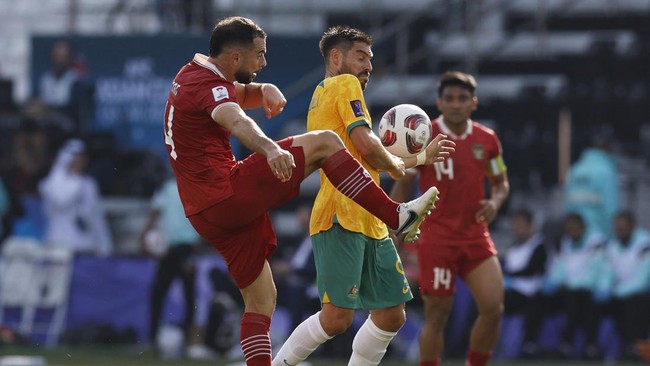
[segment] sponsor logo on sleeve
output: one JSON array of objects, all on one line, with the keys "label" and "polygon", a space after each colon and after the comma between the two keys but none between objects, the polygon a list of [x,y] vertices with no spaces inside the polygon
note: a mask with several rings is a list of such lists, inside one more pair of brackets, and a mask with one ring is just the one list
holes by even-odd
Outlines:
[{"label": "sponsor logo on sleeve", "polygon": [[354,115],[357,117],[363,117],[364,115],[364,113],[361,101],[359,100],[354,100],[350,102]]},{"label": "sponsor logo on sleeve", "polygon": [[212,93],[215,100],[217,102],[224,99],[228,98],[228,92],[225,86],[218,86],[213,88],[212,89]]}]

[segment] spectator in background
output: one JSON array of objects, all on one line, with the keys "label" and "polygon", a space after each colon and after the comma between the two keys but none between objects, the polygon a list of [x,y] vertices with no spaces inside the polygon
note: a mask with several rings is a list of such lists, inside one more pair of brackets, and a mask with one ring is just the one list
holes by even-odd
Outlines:
[{"label": "spectator in background", "polygon": [[38,188],[43,201],[43,208],[47,223],[44,240],[46,244],[66,247],[77,253],[105,256],[110,255],[113,250],[112,242],[105,215],[102,207],[100,194],[95,179],[85,173],[87,162],[85,143],[77,139],[71,139],[66,141],[58,153],[55,161],[48,175],[39,183]]},{"label": "spectator in background", "polygon": [[85,131],[92,105],[92,87],[86,82],[84,66],[79,61],[71,44],[66,41],[56,41],[52,47],[50,59],[51,67],[41,76],[39,81],[38,100],[51,109],[62,113],[69,119],[69,123],[59,126],[68,132],[75,133],[80,133]]},{"label": "spectator in background", "polygon": [[618,334],[623,342],[623,356],[629,358],[635,354],[635,342],[649,337],[650,317],[648,313],[650,305],[650,234],[647,230],[636,227],[635,218],[631,212],[619,212],[616,217],[614,223],[615,236],[610,240],[607,249],[608,275],[607,282],[612,298],[608,308],[614,317]]},{"label": "spectator in background", "polygon": [[546,272],[548,256],[544,237],[536,231],[533,222],[533,215],[529,210],[523,209],[514,212],[511,216],[511,228],[514,241],[504,252],[502,266],[504,274],[505,294],[505,315],[521,314],[524,319],[524,338],[522,348],[522,356],[529,358],[537,356],[539,352],[537,341],[543,314],[542,296],[541,292],[544,276]]},{"label": "spectator in background", "polygon": [[575,212],[582,216],[589,231],[599,231],[610,239],[613,233],[612,226],[614,216],[618,212],[620,204],[618,171],[613,157],[611,153],[611,132],[603,131],[593,137],[591,147],[584,150],[577,161],[570,168],[565,186],[565,212]]},{"label": "spectator in background", "polygon": [[602,279],[602,274],[605,269],[605,238],[597,232],[589,231],[582,217],[575,213],[565,215],[564,224],[564,233],[561,239],[559,254],[554,258],[546,284],[546,292],[553,294],[557,289],[562,289],[563,309],[566,316],[566,321],[560,348],[561,356],[568,357],[574,353],[573,346],[575,342],[575,336],[579,328],[584,329],[586,341],[584,352],[584,356],[593,359],[598,357],[597,337],[600,323],[599,301],[599,285]]},{"label": "spectator in background", "polygon": [[[180,279],[183,285],[185,305],[185,315],[182,325],[186,342],[190,345],[187,349],[187,357],[195,359],[203,359],[213,357],[209,349],[196,339],[195,334],[200,333],[195,323],[195,290],[196,270],[193,257],[200,242],[200,237],[185,216],[183,207],[179,195],[176,180],[173,176],[165,181],[161,187],[152,198],[149,218],[141,236],[141,242],[144,252],[153,256],[161,255],[151,291],[150,306],[150,342],[156,347],[160,321],[165,298],[170,286],[174,279]],[[161,242],[166,243],[166,248],[160,245]]]}]

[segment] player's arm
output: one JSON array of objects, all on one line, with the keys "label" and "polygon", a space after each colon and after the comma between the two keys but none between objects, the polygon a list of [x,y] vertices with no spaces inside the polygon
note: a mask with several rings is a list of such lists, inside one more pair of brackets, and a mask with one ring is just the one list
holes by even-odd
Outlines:
[{"label": "player's arm", "polygon": [[282,112],[284,107],[287,103],[286,99],[279,89],[275,85],[268,83],[252,83],[246,84],[234,83],[237,100],[242,109],[254,109],[262,107],[267,118],[271,118]]},{"label": "player's arm", "polygon": [[501,173],[490,177],[491,193],[490,198],[481,201],[482,206],[475,216],[476,222],[490,224],[495,218],[500,208],[508,197],[510,189],[508,178],[506,172],[504,171]]},{"label": "player's arm", "polygon": [[353,144],[362,157],[378,170],[388,172],[393,179],[400,179],[404,176],[405,166],[405,162],[401,159],[389,153],[383,146],[380,140],[367,125],[361,125],[353,128],[350,132],[350,137]]},{"label": "player's arm", "polygon": [[292,170],[295,166],[293,155],[279,146],[276,142],[267,137],[253,119],[246,115],[240,107],[234,103],[228,103],[217,107],[212,114],[213,120],[220,125],[230,131],[232,135],[238,139],[243,145],[252,151],[259,153],[267,157],[267,162],[277,178],[284,182],[291,178]]},{"label": "player's arm", "polygon": [[420,158],[414,157],[399,158],[389,153],[383,146],[377,135],[366,125],[362,125],[353,128],[350,132],[350,137],[354,145],[365,160],[369,162],[372,166],[379,170],[387,171],[394,179],[400,179],[403,175],[403,170],[417,166],[431,164],[437,161],[442,161],[455,151],[455,144],[452,140],[447,140],[445,135],[439,133],[421,154]]}]

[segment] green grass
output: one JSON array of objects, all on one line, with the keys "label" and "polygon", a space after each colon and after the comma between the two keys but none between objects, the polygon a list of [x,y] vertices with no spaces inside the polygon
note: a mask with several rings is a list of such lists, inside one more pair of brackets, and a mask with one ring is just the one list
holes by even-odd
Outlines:
[{"label": "green grass", "polygon": [[[150,352],[144,352],[138,351],[132,347],[118,346],[93,346],[71,347],[60,347],[53,349],[47,349],[30,347],[0,346],[0,356],[17,355],[42,356],[47,360],[47,366],[160,366],[168,365],[191,366],[222,366],[238,364],[242,366],[242,360],[195,361],[185,360],[159,360]],[[607,364],[602,361],[598,362],[572,362],[552,360],[528,361],[503,361],[495,360],[490,366],[545,366],[602,365]],[[339,359],[320,359],[314,358],[309,360],[312,366],[318,366],[343,365],[347,364],[347,360]],[[390,359],[381,363],[382,366],[392,366],[417,365],[403,360]],[[443,366],[463,366],[463,362],[459,360],[444,360]],[[618,366],[647,365],[649,364],[628,362],[607,363]]]}]

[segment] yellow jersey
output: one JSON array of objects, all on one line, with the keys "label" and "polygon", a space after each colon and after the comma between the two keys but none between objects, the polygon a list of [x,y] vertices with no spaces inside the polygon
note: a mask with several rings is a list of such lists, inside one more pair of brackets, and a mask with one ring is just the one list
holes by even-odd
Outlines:
[{"label": "yellow jersey", "polygon": [[[357,159],[369,173],[374,181],[379,184],[379,171],[366,162],[351,141],[349,134],[355,127],[365,125],[372,129],[372,122],[366,106],[360,82],[353,74],[343,74],[327,78],[318,84],[313,94],[309,109],[307,121],[307,130],[331,130],[338,134],[353,157]],[[360,233],[374,239],[381,239],[386,237],[388,233],[386,225],[359,205],[338,191],[321,171],[320,182],[320,189],[315,200],[310,221],[310,236],[331,228],[333,223],[337,223],[347,230]]]}]

